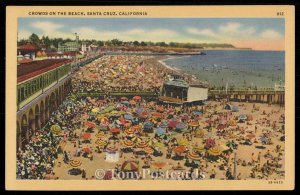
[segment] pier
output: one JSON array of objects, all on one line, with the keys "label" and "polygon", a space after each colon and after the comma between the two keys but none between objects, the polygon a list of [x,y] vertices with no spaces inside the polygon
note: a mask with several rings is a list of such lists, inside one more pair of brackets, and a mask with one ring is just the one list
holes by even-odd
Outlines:
[{"label": "pier", "polygon": [[230,101],[258,102],[261,103],[273,103],[283,105],[285,102],[285,91],[283,90],[278,90],[272,89],[274,90],[227,90],[229,91],[223,90],[209,90],[209,99],[213,99],[224,98],[228,99]]}]

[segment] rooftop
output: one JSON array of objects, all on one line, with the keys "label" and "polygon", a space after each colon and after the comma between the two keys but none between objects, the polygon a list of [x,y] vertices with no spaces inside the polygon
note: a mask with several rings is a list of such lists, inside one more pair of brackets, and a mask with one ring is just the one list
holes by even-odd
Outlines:
[{"label": "rooftop", "polygon": [[38,47],[36,45],[29,43],[26,44],[18,46],[18,48],[16,49],[21,50],[36,51],[38,50]]},{"label": "rooftop", "polygon": [[167,80],[163,83],[166,85],[170,85],[180,87],[188,88],[189,86],[189,85],[186,81],[179,79],[175,79],[173,80]]},{"label": "rooftop", "polygon": [[31,62],[25,63],[18,65],[17,70],[17,82],[19,83],[24,81],[41,74],[56,68],[72,61],[68,59],[46,59],[44,60],[33,61]]}]

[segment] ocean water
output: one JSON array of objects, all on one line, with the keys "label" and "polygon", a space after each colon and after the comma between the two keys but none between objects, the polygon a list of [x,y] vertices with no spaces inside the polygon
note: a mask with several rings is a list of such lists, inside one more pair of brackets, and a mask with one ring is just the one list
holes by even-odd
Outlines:
[{"label": "ocean water", "polygon": [[250,87],[265,88],[273,88],[275,83],[283,85],[285,80],[285,55],[284,51],[254,51],[250,50],[230,51],[220,51],[215,50],[211,51],[205,51],[206,55],[199,55],[168,59],[164,61],[167,65],[193,75],[200,80],[208,82],[210,86],[217,86],[215,87],[225,86],[228,82],[228,87],[233,86],[236,88]]}]

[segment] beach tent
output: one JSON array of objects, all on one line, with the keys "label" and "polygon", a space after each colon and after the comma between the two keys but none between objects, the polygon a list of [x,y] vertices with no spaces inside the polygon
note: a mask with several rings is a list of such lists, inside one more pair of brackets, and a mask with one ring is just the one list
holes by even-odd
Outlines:
[{"label": "beach tent", "polygon": [[119,160],[119,153],[117,149],[116,148],[108,147],[106,150],[106,152],[105,161],[110,162],[118,162]]},{"label": "beach tent", "polygon": [[225,109],[230,110],[232,110],[231,105],[227,104],[225,105]]},{"label": "beach tent", "polygon": [[121,170],[126,172],[127,170],[127,172],[130,171],[138,171],[139,167],[139,165],[138,161],[126,161],[122,164],[121,169]]},{"label": "beach tent", "polygon": [[239,120],[243,121],[247,120],[247,116],[245,114],[241,114],[239,117]]}]

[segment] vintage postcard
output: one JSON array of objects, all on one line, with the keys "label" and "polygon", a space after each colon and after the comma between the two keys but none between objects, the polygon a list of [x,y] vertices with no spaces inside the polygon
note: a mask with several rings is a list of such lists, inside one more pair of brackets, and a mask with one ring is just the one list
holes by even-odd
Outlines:
[{"label": "vintage postcard", "polygon": [[106,6],[94,7],[8,6],[6,18],[6,129],[6,190],[13,190],[246,190],[294,190],[295,164],[294,90],[295,54],[295,14],[293,6]]}]

